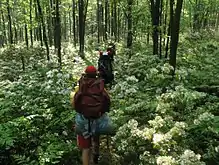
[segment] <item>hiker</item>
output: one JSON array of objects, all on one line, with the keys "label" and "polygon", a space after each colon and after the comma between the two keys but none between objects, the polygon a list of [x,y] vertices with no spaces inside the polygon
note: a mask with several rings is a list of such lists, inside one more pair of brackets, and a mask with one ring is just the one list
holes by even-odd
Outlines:
[{"label": "hiker", "polygon": [[[72,94],[72,104],[76,111],[77,112],[75,120],[76,124],[75,129],[77,136],[77,143],[79,147],[82,151],[82,159],[83,165],[89,165],[90,158],[93,157],[93,162],[98,164],[99,154],[100,135],[106,134],[112,130],[112,125],[110,120],[106,112],[109,112],[110,104],[110,98],[107,92],[104,88],[104,81],[97,76],[97,69],[93,66],[88,66],[85,70],[85,74],[80,78],[79,83],[79,87],[76,88],[74,96]],[[91,148],[92,142],[93,140],[94,153],[95,154],[91,155]]]},{"label": "hiker", "polygon": [[109,43],[109,45],[107,49],[107,51],[109,54],[112,61],[114,61],[114,56],[116,55],[116,51],[115,44],[111,43]]},{"label": "hiker", "polygon": [[110,84],[111,85],[114,79],[114,77],[112,65],[112,56],[111,58],[109,52],[100,52],[99,55],[100,55],[98,61],[98,69],[100,77],[104,79],[104,83],[106,84]]}]

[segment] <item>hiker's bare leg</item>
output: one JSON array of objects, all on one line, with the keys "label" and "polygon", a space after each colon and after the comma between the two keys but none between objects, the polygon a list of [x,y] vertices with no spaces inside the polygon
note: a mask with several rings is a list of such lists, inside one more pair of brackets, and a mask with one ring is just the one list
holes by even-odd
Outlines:
[{"label": "hiker's bare leg", "polygon": [[83,149],[82,152],[82,159],[83,165],[89,165],[90,159],[90,152],[91,152],[90,148],[86,148],[88,149]]},{"label": "hiker's bare leg", "polygon": [[80,149],[82,149],[82,164],[85,165],[89,165],[91,152],[91,140],[90,138],[86,139],[82,136],[78,135],[77,136],[77,142]]}]

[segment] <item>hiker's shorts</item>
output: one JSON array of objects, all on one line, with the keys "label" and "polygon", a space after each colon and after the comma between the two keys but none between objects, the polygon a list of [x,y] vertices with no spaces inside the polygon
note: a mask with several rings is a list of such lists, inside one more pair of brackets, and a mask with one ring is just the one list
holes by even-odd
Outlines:
[{"label": "hiker's shorts", "polygon": [[[90,148],[92,144],[91,143],[91,137],[87,138],[88,139],[85,138],[81,135],[77,135],[77,144],[80,149],[86,149]],[[97,139],[94,137],[93,137],[95,142],[95,140]]]},{"label": "hiker's shorts", "polygon": [[[79,147],[82,148],[89,148],[91,144],[89,143],[91,142],[90,137],[92,137],[102,135],[109,135],[115,133],[114,128],[110,119],[107,114],[105,114],[98,119],[94,120],[90,120],[90,123],[88,119],[84,118],[82,114],[77,113],[76,115],[75,122],[76,123],[75,127],[75,131],[77,135],[77,142]],[[89,127],[89,123],[90,125],[90,130]]]},{"label": "hiker's shorts", "polygon": [[91,139],[89,138],[85,139],[83,136],[79,135],[77,135],[77,144],[80,149],[86,149],[91,147]]}]

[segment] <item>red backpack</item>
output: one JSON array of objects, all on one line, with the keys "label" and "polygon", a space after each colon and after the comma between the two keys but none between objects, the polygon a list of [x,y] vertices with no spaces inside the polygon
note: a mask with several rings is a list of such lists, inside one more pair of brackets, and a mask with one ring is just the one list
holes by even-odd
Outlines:
[{"label": "red backpack", "polygon": [[104,82],[102,79],[98,78],[92,78],[82,77],[79,81],[79,89],[77,93],[75,94],[74,98],[74,102],[75,110],[80,113],[84,115],[84,117],[89,118],[94,118],[92,119],[99,118],[103,113],[108,112],[109,112],[110,103],[110,99],[108,94],[107,93],[104,88]]}]

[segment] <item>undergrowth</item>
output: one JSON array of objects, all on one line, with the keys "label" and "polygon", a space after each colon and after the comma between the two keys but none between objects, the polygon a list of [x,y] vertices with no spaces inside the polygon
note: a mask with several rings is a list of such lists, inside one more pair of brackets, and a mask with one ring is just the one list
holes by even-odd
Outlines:
[{"label": "undergrowth", "polygon": [[[213,39],[203,39],[196,43],[194,36],[185,37],[179,48],[176,74],[174,78],[170,75],[172,68],[166,59],[160,59],[152,54],[148,45],[136,42],[133,55],[129,58],[122,44],[117,44],[118,52],[114,63],[116,83],[110,91],[112,102],[110,116],[117,127],[117,133],[112,139],[113,149],[111,153],[112,157],[111,165],[124,165],[165,164],[172,165],[184,164],[188,165],[209,164],[219,164],[219,116],[219,98],[213,93],[206,93],[195,90],[198,86],[219,86],[218,68],[219,64],[218,53],[218,42]],[[21,165],[76,164],[80,164],[80,153],[76,145],[76,136],[72,128],[74,121],[75,112],[70,105],[69,95],[87,64],[92,64],[96,65],[97,53],[92,47],[86,54],[88,60],[84,61],[77,56],[77,52],[71,44],[65,43],[63,47],[63,67],[61,71],[58,69],[57,58],[51,47],[51,62],[46,60],[44,49],[37,47],[26,49],[18,45],[0,50],[0,63],[2,67],[0,72],[0,164]],[[22,58],[25,65],[25,71],[22,64]]]}]

